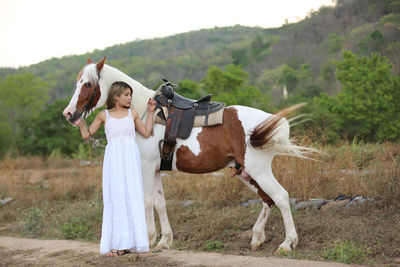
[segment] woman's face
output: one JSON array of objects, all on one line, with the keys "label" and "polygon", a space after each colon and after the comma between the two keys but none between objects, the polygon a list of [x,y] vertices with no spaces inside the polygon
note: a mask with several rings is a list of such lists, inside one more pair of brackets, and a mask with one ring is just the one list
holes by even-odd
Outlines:
[{"label": "woman's face", "polygon": [[130,107],[132,98],[131,93],[131,91],[128,87],[120,96],[116,96],[115,98],[116,104],[120,104],[118,105],[128,108]]}]

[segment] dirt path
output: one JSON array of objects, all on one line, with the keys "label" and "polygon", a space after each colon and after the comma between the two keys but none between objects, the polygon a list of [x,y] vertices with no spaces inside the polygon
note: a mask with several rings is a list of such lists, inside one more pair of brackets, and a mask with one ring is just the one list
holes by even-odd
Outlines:
[{"label": "dirt path", "polygon": [[76,266],[121,266],[125,265],[144,266],[244,266],[248,267],[255,266],[275,267],[284,266],[313,267],[350,266],[338,263],[319,262],[303,260],[297,260],[268,257],[264,258],[258,257],[227,255],[217,253],[195,252],[170,250],[166,250],[141,254],[128,254],[121,257],[107,258],[103,256],[99,255],[99,244],[86,242],[66,240],[43,240],[8,237],[0,237],[0,252],[1,266]]}]

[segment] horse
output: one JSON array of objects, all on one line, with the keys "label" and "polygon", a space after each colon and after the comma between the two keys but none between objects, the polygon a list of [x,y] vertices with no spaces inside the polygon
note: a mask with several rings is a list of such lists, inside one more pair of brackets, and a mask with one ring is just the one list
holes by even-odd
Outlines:
[{"label": "horse", "polygon": [[[210,127],[194,127],[186,140],[176,139],[172,169],[183,172],[200,174],[213,172],[228,166],[235,170],[234,175],[261,197],[263,207],[252,229],[251,249],[256,251],[266,240],[264,229],[273,205],[277,206],[281,212],[285,229],[285,240],[278,246],[278,251],[290,251],[295,248],[298,243],[298,238],[290,208],[288,192],[281,186],[273,174],[271,164],[275,155],[288,155],[303,158],[313,149],[293,144],[289,138],[290,126],[288,120],[284,118],[285,112],[278,114],[272,114],[250,107],[237,105],[226,107],[223,112],[223,120],[222,124]],[[101,107],[105,104],[111,84],[116,81],[123,81],[129,84],[133,89],[132,106],[142,118],[146,112],[146,104],[148,99],[154,96],[155,91],[147,88],[121,71],[105,63],[106,57],[94,64],[89,58],[85,65],[78,75],[75,87],[75,91],[68,105],[62,113],[71,125],[76,126],[79,118],[84,119],[96,109]],[[165,125],[156,123],[153,128],[153,135],[146,139],[140,135],[136,135],[136,141],[140,149],[143,179],[145,211],[150,245],[155,243],[157,236],[154,217],[154,207],[158,213],[162,235],[155,249],[168,249],[172,246],[173,236],[166,210],[166,204],[160,171],[160,152],[158,146],[159,141],[164,137]]]}]

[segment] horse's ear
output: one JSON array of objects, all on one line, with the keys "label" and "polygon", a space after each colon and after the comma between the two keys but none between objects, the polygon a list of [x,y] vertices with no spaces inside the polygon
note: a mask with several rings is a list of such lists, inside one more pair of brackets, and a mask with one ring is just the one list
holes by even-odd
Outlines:
[{"label": "horse's ear", "polygon": [[103,59],[104,60],[102,60],[96,64],[96,68],[98,73],[100,73],[104,65],[106,58],[105,56]]},{"label": "horse's ear", "polygon": [[92,63],[92,60],[89,58],[88,57],[86,64],[87,65]]}]

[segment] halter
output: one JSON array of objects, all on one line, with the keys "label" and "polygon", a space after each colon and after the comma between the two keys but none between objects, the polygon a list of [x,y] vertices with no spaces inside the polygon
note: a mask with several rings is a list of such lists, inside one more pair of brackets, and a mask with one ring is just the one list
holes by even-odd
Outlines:
[{"label": "halter", "polygon": [[93,142],[92,143],[92,147],[95,148],[102,147],[100,148],[105,148],[105,145],[103,145],[99,142],[102,140],[105,140],[105,138],[97,139],[92,135],[87,124],[85,120],[86,116],[86,114],[90,111],[90,107],[93,101],[96,96],[97,92],[96,92],[98,88],[100,91],[100,87],[98,81],[97,81],[95,86],[94,91],[88,103],[84,106],[83,111],[80,117],[85,127],[89,134],[89,141]]}]

